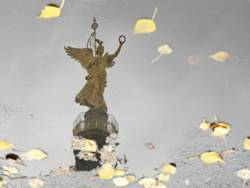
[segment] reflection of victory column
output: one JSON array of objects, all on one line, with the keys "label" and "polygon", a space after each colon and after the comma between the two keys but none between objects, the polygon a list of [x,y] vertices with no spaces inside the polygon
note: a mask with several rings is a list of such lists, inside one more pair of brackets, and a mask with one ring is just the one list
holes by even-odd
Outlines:
[{"label": "reflection of victory column", "polygon": [[[103,42],[96,38],[96,30],[98,26],[94,18],[94,22],[92,25],[93,32],[91,34],[87,44],[87,48],[75,48],[69,47],[65,48],[67,54],[81,63],[82,66],[87,70],[88,74],[86,77],[87,82],[80,92],[76,95],[75,101],[81,105],[87,106],[91,109],[96,109],[104,111],[108,111],[103,97],[104,89],[106,86],[106,68],[112,67],[114,58],[118,56],[120,50],[126,39],[122,34],[119,38],[119,43],[120,43],[118,48],[114,54],[104,53],[104,49]],[[93,49],[89,48],[93,45],[94,49],[94,54]],[[96,49],[96,43],[98,43],[98,47]]]},{"label": "reflection of victory column", "polygon": [[[81,113],[74,122],[73,135],[94,140],[96,141],[99,148],[101,148],[105,143],[106,137],[113,133],[118,133],[118,125],[115,119],[112,115],[107,113],[107,107],[103,97],[104,89],[106,86],[106,68],[112,67],[114,58],[118,56],[122,46],[126,40],[125,36],[121,35],[119,38],[119,46],[114,54],[105,53],[103,56],[104,50],[103,42],[96,38],[96,30],[98,26],[94,17],[94,21],[91,27],[93,30],[88,40],[86,48],[78,48],[66,47],[65,50],[68,55],[73,58],[80,62],[82,66],[86,69],[88,74],[86,77],[87,82],[80,92],[76,95],[75,101],[81,105],[89,107],[89,110],[85,113]],[[90,161],[80,160],[76,156],[76,168],[79,170],[91,170],[99,165],[99,163],[94,161]],[[79,151],[74,151],[75,157]],[[96,157],[99,158],[98,154]]]}]

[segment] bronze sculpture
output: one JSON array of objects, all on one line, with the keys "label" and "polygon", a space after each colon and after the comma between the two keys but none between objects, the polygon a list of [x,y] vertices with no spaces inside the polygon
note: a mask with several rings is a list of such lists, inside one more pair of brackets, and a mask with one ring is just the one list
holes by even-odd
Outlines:
[{"label": "bronze sculpture", "polygon": [[[96,30],[98,26],[96,22],[95,17],[92,26],[93,31],[91,34],[87,44],[87,48],[81,48],[65,47],[66,53],[72,58],[80,62],[82,66],[86,69],[88,74],[85,78],[87,82],[80,92],[79,92],[75,98],[75,102],[88,107],[91,109],[99,110],[107,112],[107,107],[103,96],[104,90],[106,86],[106,77],[107,79],[106,68],[112,67],[114,63],[113,60],[118,56],[122,46],[126,42],[126,38],[123,34],[119,36],[119,46],[114,54],[104,53],[104,49],[103,42],[96,38]],[[93,48],[90,47],[93,45]]]}]

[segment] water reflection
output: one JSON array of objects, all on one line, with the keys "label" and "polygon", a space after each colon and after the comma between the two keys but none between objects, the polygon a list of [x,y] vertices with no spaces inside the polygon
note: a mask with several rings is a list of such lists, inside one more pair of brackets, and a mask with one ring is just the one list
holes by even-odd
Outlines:
[{"label": "water reflection", "polygon": [[[78,115],[78,116],[74,122],[73,127],[73,135],[74,137],[90,139],[96,141],[97,147],[98,145],[98,150],[102,148],[106,143],[105,144],[106,139],[109,135],[113,133],[118,134],[119,129],[118,124],[113,115],[96,109],[91,109],[86,112],[87,113],[82,113]],[[96,152],[95,155],[96,161],[81,159],[79,159],[78,155],[81,151],[79,150],[74,149],[73,152],[75,156],[75,167],[77,170],[86,171],[90,171],[100,166],[101,166],[101,162],[100,153]]]}]

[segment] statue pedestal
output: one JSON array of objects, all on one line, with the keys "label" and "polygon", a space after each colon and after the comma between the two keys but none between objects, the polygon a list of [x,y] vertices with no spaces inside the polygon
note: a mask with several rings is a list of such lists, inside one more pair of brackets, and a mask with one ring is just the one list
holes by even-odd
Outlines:
[{"label": "statue pedestal", "polygon": [[[84,113],[80,113],[74,122],[73,127],[73,135],[76,136],[93,140],[95,140],[97,144],[99,149],[101,149],[105,143],[106,139],[110,134],[114,133],[118,134],[119,128],[118,129],[118,124],[113,115],[107,113],[102,111],[91,109]],[[81,151],[79,150],[75,150],[73,151],[75,156],[76,164],[75,166],[77,170],[88,171],[89,171],[99,166],[99,162],[97,161],[87,161],[82,159],[80,160],[77,156],[77,154]],[[97,160],[100,160],[100,157],[98,153],[96,156]]]}]

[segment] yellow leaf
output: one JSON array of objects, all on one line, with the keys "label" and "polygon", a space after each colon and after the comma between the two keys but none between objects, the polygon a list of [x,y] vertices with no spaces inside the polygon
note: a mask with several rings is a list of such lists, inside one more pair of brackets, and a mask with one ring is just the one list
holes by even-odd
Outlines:
[{"label": "yellow leaf", "polygon": [[240,169],[242,170],[238,170],[236,173],[237,176],[245,180],[249,180],[250,178],[250,170],[248,169]]},{"label": "yellow leaf", "polygon": [[209,56],[211,58],[216,61],[220,62],[224,62],[225,61],[230,57],[228,53],[224,51],[219,51],[221,52],[217,52]]},{"label": "yellow leaf", "polygon": [[156,186],[157,182],[155,178],[145,178],[141,179],[138,183],[146,188],[151,188]]},{"label": "yellow leaf", "polygon": [[169,181],[170,177],[170,175],[168,174],[159,173],[161,174],[157,175],[157,179],[161,182],[166,183]]},{"label": "yellow leaf", "polygon": [[165,44],[158,47],[158,52],[163,55],[163,54],[167,54],[165,55],[170,54],[173,52],[173,49],[168,46],[170,45]]},{"label": "yellow leaf", "polygon": [[229,133],[231,129],[231,127],[228,123],[222,122],[214,122],[216,123],[212,123],[210,126],[210,127],[212,131],[212,135],[215,136],[219,137],[223,137]]},{"label": "yellow leaf", "polygon": [[172,175],[176,173],[177,169],[176,168],[176,164],[172,163],[166,163],[168,164],[164,164],[161,168],[161,173],[166,174],[171,174]]},{"label": "yellow leaf", "polygon": [[29,151],[24,154],[24,156],[26,159],[27,160],[42,160],[46,159],[48,155],[44,151],[37,149],[33,149]]},{"label": "yellow leaf", "polygon": [[199,126],[202,130],[206,130],[210,128],[210,124],[207,120],[203,120],[200,124]]},{"label": "yellow leaf", "polygon": [[205,152],[200,155],[200,158],[204,163],[211,164],[219,162],[220,163],[225,163],[225,162],[220,154],[216,152],[212,151],[207,151],[209,152]]},{"label": "yellow leaf", "polygon": [[14,145],[10,143],[9,142],[4,140],[0,140],[0,151],[7,150],[14,148]]},{"label": "yellow leaf", "polygon": [[0,177],[0,188],[5,188],[5,186],[8,182],[1,176]]},{"label": "yellow leaf", "polygon": [[115,174],[115,170],[111,164],[110,163],[107,163],[103,164],[101,168],[100,168],[98,172],[99,178],[104,179],[109,179],[113,178],[113,177]]},{"label": "yellow leaf", "polygon": [[136,178],[134,176],[130,175],[131,176],[118,177],[113,179],[113,183],[118,187],[128,186],[126,185],[128,185],[134,181],[135,181]]},{"label": "yellow leaf", "polygon": [[46,19],[55,18],[59,17],[61,14],[62,9],[64,4],[64,0],[62,0],[61,5],[59,6],[56,4],[47,4],[43,9],[38,17],[38,18],[42,19]]},{"label": "yellow leaf", "polygon": [[146,18],[142,19],[139,19],[137,20],[135,25],[134,32],[136,34],[140,34],[151,33],[156,31],[156,25],[154,21],[154,20]]},{"label": "yellow leaf", "polygon": [[114,176],[124,176],[126,174],[126,170],[124,169],[116,169],[115,172]]},{"label": "yellow leaf", "polygon": [[45,6],[41,12],[38,18],[48,19],[53,18],[59,17],[61,15],[61,11],[59,7],[59,6],[53,4],[49,4]]},{"label": "yellow leaf", "polygon": [[44,185],[44,183],[42,179],[37,177],[38,178],[30,178],[28,184],[29,182],[30,187],[33,188],[42,188]]},{"label": "yellow leaf", "polygon": [[16,167],[10,166],[2,166],[4,174],[9,175],[13,174],[17,174],[18,173],[18,169]]},{"label": "yellow leaf", "polygon": [[126,177],[126,178],[129,182],[130,183],[134,182],[136,179],[137,178],[133,175],[129,175],[127,176]]},{"label": "yellow leaf", "polygon": [[95,141],[90,139],[86,139],[84,138],[82,139],[75,137],[72,140],[72,148],[75,150],[79,150],[87,152],[96,152],[98,149],[98,147]]},{"label": "yellow leaf", "polygon": [[156,182],[158,183],[153,187],[151,188],[167,188],[166,185],[160,182]]},{"label": "yellow leaf", "polygon": [[173,52],[173,48],[172,50],[170,46],[169,48],[169,45],[165,44],[160,46],[159,46],[157,50],[159,53],[159,55],[152,60],[151,63],[153,63],[157,61],[162,55],[168,55],[172,53]]},{"label": "yellow leaf", "polygon": [[248,137],[244,139],[244,147],[246,150],[250,150],[250,137]]}]

